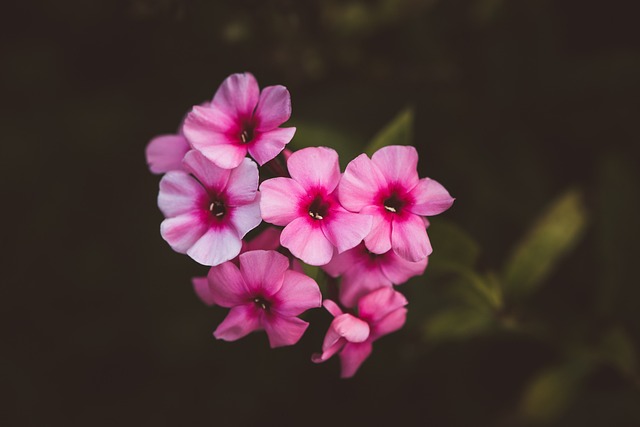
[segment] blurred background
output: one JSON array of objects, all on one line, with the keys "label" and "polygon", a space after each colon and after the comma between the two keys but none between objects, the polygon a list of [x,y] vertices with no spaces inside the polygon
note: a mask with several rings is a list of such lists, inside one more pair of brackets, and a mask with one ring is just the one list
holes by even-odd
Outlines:
[{"label": "blurred background", "polygon": [[[640,426],[639,315],[640,288],[637,277],[639,186],[640,41],[632,2],[563,0],[430,0],[324,1],[69,0],[13,2],[3,6],[0,45],[2,163],[2,344],[0,372],[4,395],[0,419],[5,426],[219,425],[224,426],[428,425],[436,426]],[[149,174],[144,157],[145,144],[156,134],[172,133],[191,106],[210,98],[227,74],[251,70],[261,85],[284,84],[292,91],[292,124],[299,128],[291,146],[326,145],[338,150],[345,165],[389,123],[420,150],[420,174],[440,180],[458,201],[429,228],[434,250],[427,273],[398,288],[410,301],[406,328],[381,340],[354,379],[340,381],[338,359],[314,366],[309,357],[319,349],[331,317],[321,309],[310,312],[311,327],[297,346],[269,351],[265,333],[254,334],[236,343],[218,342],[210,335],[227,310],[204,307],[192,292],[190,278],[207,270],[171,250],[158,233],[162,216],[156,205],[159,177]]]}]

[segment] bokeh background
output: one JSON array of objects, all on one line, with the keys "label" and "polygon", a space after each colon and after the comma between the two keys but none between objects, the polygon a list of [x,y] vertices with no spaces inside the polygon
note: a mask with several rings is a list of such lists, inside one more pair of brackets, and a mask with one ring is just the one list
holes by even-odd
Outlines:
[{"label": "bokeh background", "polygon": [[[438,426],[640,426],[640,386],[638,360],[640,329],[638,268],[640,44],[632,2],[564,0],[444,0],[308,1],[68,0],[13,2],[2,6],[1,79],[2,284],[1,421],[6,426],[218,425],[223,426],[427,425]],[[426,274],[399,288],[410,299],[408,324],[403,330],[380,340],[354,380],[340,380],[337,360],[313,366],[309,356],[318,349],[331,316],[319,309],[310,314],[311,326],[298,346],[269,351],[265,334],[254,334],[236,343],[216,342],[210,334],[226,310],[204,307],[191,292],[190,277],[207,272],[186,257],[173,253],[158,233],[162,217],[155,204],[159,178],[147,172],[144,146],[155,134],[172,133],[191,106],[210,98],[227,74],[251,70],[261,85],[284,84],[292,91],[293,123],[299,130],[291,146],[324,145],[337,148],[346,164],[400,111],[413,111],[413,142],[420,152],[420,173],[440,180],[457,199],[453,208],[431,224],[434,253]],[[524,257],[529,269],[513,273],[513,262]],[[532,258],[526,248],[528,240],[538,247]],[[552,231],[535,244],[539,232]]]}]

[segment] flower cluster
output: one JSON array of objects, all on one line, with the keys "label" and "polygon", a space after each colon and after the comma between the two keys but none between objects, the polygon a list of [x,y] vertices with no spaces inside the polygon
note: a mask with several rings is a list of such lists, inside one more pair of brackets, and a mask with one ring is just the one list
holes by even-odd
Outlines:
[{"label": "flower cluster", "polygon": [[[291,117],[291,105],[289,91],[284,86],[268,86],[261,91],[254,77],[246,73],[230,75],[222,84],[211,101],[192,107],[176,135],[157,136],[147,145],[146,156],[151,173],[163,174],[157,204],[165,217],[160,227],[161,235],[173,249],[210,268],[206,277],[195,277],[192,281],[195,292],[205,304],[230,308],[228,315],[213,333],[218,340],[235,341],[254,331],[265,330],[272,348],[298,343],[309,324],[298,317],[308,310],[322,306],[334,317],[326,334],[321,353],[312,356],[313,362],[322,362],[339,352],[343,377],[352,377],[370,354],[374,340],[401,328],[405,324],[407,299],[393,288],[424,272],[432,249],[427,233],[427,216],[437,215],[450,207],[454,200],[443,186],[429,178],[419,178],[417,171],[418,153],[412,146],[389,146],[381,148],[369,158],[365,153],[351,161],[342,174],[336,150],[325,147],[311,147],[292,152],[285,148],[295,134],[295,127],[279,127]],[[323,297],[317,281],[305,274],[303,264],[319,266],[325,277],[340,281],[337,302]],[[246,235],[254,229],[259,233],[249,241]]]}]

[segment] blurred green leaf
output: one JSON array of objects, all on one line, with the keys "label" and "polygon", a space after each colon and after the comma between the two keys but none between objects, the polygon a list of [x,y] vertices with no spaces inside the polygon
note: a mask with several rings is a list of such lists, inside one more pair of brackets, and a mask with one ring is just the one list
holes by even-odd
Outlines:
[{"label": "blurred green leaf", "polygon": [[424,326],[424,339],[431,341],[437,341],[463,339],[483,332],[490,328],[494,323],[494,319],[490,311],[481,309],[477,307],[462,306],[458,306],[440,311],[427,320]]},{"label": "blurred green leaf", "polygon": [[619,327],[611,329],[604,337],[601,346],[602,357],[608,362],[620,370],[624,374],[628,376],[635,376],[637,372],[637,355],[635,347],[632,340],[626,331]]},{"label": "blurred green leaf", "polygon": [[453,264],[472,268],[475,264],[479,254],[479,245],[463,230],[452,222],[441,218],[433,218],[431,222],[428,232],[432,246],[434,251],[429,260],[431,270],[441,268],[440,263]]},{"label": "blurred green leaf", "polygon": [[535,290],[546,278],[564,254],[574,247],[585,228],[587,217],[581,193],[571,189],[554,202],[538,220],[533,227],[519,244],[506,264],[503,275],[505,291],[508,295],[518,298],[528,294]]},{"label": "blurred green leaf", "polygon": [[413,127],[414,113],[412,108],[407,108],[403,110],[377,134],[374,137],[364,150],[365,153],[370,156],[382,147],[392,145],[411,145],[413,141]]}]

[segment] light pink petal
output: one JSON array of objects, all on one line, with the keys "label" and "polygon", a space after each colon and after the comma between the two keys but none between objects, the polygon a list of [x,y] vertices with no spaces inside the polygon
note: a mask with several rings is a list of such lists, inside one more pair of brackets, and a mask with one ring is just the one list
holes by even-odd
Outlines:
[{"label": "light pink petal", "polygon": [[374,205],[376,196],[379,190],[386,187],[386,183],[382,174],[369,158],[365,154],[361,154],[348,164],[340,181],[338,193],[341,205],[351,212],[360,212],[364,207]]},{"label": "light pink petal", "polygon": [[325,189],[327,193],[331,193],[335,189],[341,178],[338,155],[335,150],[325,147],[309,147],[300,150],[293,153],[288,160],[287,165],[291,177],[307,190],[320,188]]},{"label": "light pink petal", "polygon": [[259,294],[263,296],[271,296],[277,293],[281,288],[283,281],[285,272],[289,266],[289,261],[287,257],[275,251],[269,251],[257,250],[243,253],[239,256],[240,268],[245,282],[247,286],[253,294]]},{"label": "light pink petal", "polygon": [[213,334],[217,339],[221,339],[227,341],[235,341],[245,336],[254,331],[261,329],[260,320],[260,313],[254,304],[247,304],[233,307],[220,325],[216,329]]},{"label": "light pink petal", "polygon": [[426,230],[424,222],[421,217],[414,215],[408,215],[401,220],[395,219],[392,225],[391,241],[394,252],[401,257],[409,261],[417,262],[427,257],[433,251]]},{"label": "light pink petal", "polygon": [[381,213],[378,207],[366,207],[361,212],[372,216],[372,227],[370,233],[365,237],[364,241],[367,248],[370,251],[377,254],[382,254],[391,249],[391,235],[392,225],[387,216]]},{"label": "light pink petal", "polygon": [[274,297],[271,308],[274,311],[283,316],[297,316],[309,309],[320,307],[322,300],[322,296],[319,288],[315,280],[305,275],[291,270],[284,271],[284,280],[280,289]]},{"label": "light pink petal", "polygon": [[371,268],[367,265],[363,264],[347,272],[342,278],[339,289],[340,293],[340,302],[346,307],[352,308],[358,303],[359,299],[373,291],[383,287],[392,287],[392,283],[388,279],[381,271],[379,267]]},{"label": "light pink petal", "polygon": [[375,164],[385,177],[387,182],[391,184],[396,183],[400,183],[404,184],[405,188],[411,188],[418,183],[419,177],[417,172],[418,154],[416,150],[413,146],[403,146],[395,145],[393,146],[387,146],[380,149],[373,154],[371,160]]},{"label": "light pink petal", "polygon": [[224,307],[231,307],[247,303],[251,299],[252,295],[247,286],[238,267],[233,262],[226,262],[216,266],[212,267],[209,272],[207,277],[209,285],[209,290],[213,300],[217,304]]},{"label": "light pink petal", "polygon": [[226,185],[226,192],[229,206],[235,206],[245,204],[254,201],[258,187],[259,175],[257,165],[248,158],[244,158],[238,167],[231,170],[228,181]]},{"label": "light pink petal", "polygon": [[350,378],[355,374],[364,361],[368,358],[372,351],[372,345],[370,341],[368,341],[361,343],[347,343],[340,354],[341,366],[341,378]]},{"label": "light pink petal", "polygon": [[305,190],[296,182],[292,179],[279,177],[266,180],[260,186],[261,201],[260,202],[260,209],[264,220],[275,225],[285,226],[298,217],[299,202],[305,197]]},{"label": "light pink petal", "polygon": [[325,299],[322,304],[325,309],[336,318],[338,316],[344,313],[342,311],[339,307],[334,301],[327,299]]},{"label": "light pink petal", "polygon": [[231,117],[251,117],[259,99],[259,86],[254,76],[249,73],[238,73],[228,76],[218,89],[212,101],[212,108],[216,107]]},{"label": "light pink petal", "polygon": [[257,227],[262,221],[259,204],[259,194],[257,194],[254,202],[244,205],[230,208],[230,218],[229,220],[237,232],[238,238],[243,238],[249,231]]},{"label": "light pink petal", "polygon": [[296,317],[282,317],[278,315],[270,315],[264,317],[264,329],[265,329],[269,339],[270,347],[273,348],[296,344],[301,338],[308,326],[308,323]]},{"label": "light pink petal", "polygon": [[389,280],[394,284],[398,285],[404,283],[412,277],[422,275],[427,267],[428,257],[425,258],[417,262],[408,261],[397,255],[391,250],[380,259],[380,269]]},{"label": "light pink petal", "polygon": [[197,147],[194,144],[194,148],[196,148],[206,157],[212,162],[221,168],[226,169],[232,169],[238,167],[247,154],[247,147],[243,145],[233,144],[225,144]]},{"label": "light pink petal", "polygon": [[396,331],[402,328],[405,323],[406,319],[407,309],[403,307],[393,311],[387,315],[372,327],[371,337],[373,341],[374,340],[391,333]]},{"label": "light pink petal", "polygon": [[205,304],[209,306],[215,305],[215,301],[211,292],[209,288],[209,283],[207,277],[192,277],[192,285],[195,292],[199,299]]},{"label": "light pink petal", "polygon": [[199,213],[189,213],[166,219],[161,224],[161,234],[163,238],[175,251],[183,254],[187,252],[202,236],[206,232],[207,226],[206,222],[202,221]]},{"label": "light pink petal", "polygon": [[295,219],[283,229],[281,236],[281,244],[290,250],[292,254],[307,264],[317,266],[326,264],[331,260],[334,251],[333,246],[325,236],[320,227],[314,227],[311,223],[313,220],[302,217]]},{"label": "light pink petal", "polygon": [[172,217],[201,209],[202,201],[208,197],[205,189],[194,178],[183,172],[177,171],[171,171],[164,175],[160,181],[158,199],[158,205],[165,217]]},{"label": "light pink petal", "polygon": [[261,166],[276,157],[292,139],[296,131],[296,127],[289,127],[285,128],[277,128],[267,131],[258,134],[252,142],[248,146],[248,152]]},{"label": "light pink petal", "polygon": [[330,217],[322,222],[322,228],[325,235],[332,244],[337,248],[339,253],[357,246],[371,230],[372,222],[371,216],[363,214],[349,212],[342,209],[337,209],[332,211]]},{"label": "light pink petal", "polygon": [[254,113],[257,123],[257,130],[262,131],[266,131],[271,130],[279,126],[290,118],[291,114],[291,101],[289,92],[284,86],[278,85],[265,87],[260,94],[259,102]]},{"label": "light pink petal", "polygon": [[234,229],[227,226],[216,228],[210,228],[191,248],[187,250],[187,254],[198,263],[210,266],[214,266],[230,260],[234,258],[239,254],[241,247],[241,241]]},{"label": "light pink petal", "polygon": [[410,193],[415,199],[415,203],[410,207],[410,211],[415,214],[423,216],[430,216],[439,214],[450,208],[454,201],[445,188],[438,182],[429,178],[425,178],[420,180],[418,184],[412,189]]},{"label": "light pink petal", "polygon": [[258,235],[246,244],[243,248],[245,252],[252,250],[276,250],[280,245],[280,230],[274,227],[267,227]]},{"label": "light pink petal", "polygon": [[360,249],[356,247],[356,248],[335,255],[330,262],[322,267],[323,270],[332,277],[336,278],[340,276],[356,265],[360,261],[356,253]]},{"label": "light pink petal", "polygon": [[372,324],[376,323],[393,311],[405,306],[408,302],[402,294],[389,287],[384,287],[366,295],[359,300],[358,305],[358,313],[360,318]]},{"label": "light pink petal", "polygon": [[157,174],[175,170],[182,170],[182,160],[184,155],[191,149],[185,137],[181,135],[161,135],[152,139],[147,146],[145,151],[147,163],[151,172]]},{"label": "light pink petal", "polygon": [[[344,338],[349,342],[358,343],[365,341],[369,337],[370,329],[368,323],[350,314],[346,313],[334,318],[329,328],[334,330],[337,335]],[[323,343],[323,349],[325,347]]]},{"label": "light pink petal", "polygon": [[206,188],[220,190],[224,189],[227,185],[230,175],[230,170],[221,168],[212,162],[202,154],[196,150],[192,150],[185,155],[183,163],[185,170],[195,176]]}]

